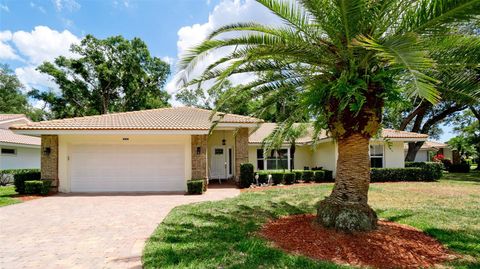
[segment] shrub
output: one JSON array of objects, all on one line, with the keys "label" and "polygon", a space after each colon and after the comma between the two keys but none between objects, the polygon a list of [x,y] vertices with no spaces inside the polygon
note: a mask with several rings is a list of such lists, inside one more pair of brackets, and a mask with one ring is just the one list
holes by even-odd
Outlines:
[{"label": "shrub", "polygon": [[334,182],[333,175],[333,171],[329,170],[323,170],[325,173],[325,182]]},{"label": "shrub", "polygon": [[305,171],[301,170],[296,170],[292,171],[295,173],[295,181],[298,182],[303,179],[303,172]]},{"label": "shrub", "polygon": [[407,181],[423,181],[423,172],[422,168],[416,167],[409,167],[407,168],[371,168],[371,182],[386,182]]},{"label": "shrub", "polygon": [[325,182],[325,171],[319,170],[318,170],[314,172],[314,181],[317,183]]},{"label": "shrub", "polygon": [[405,167],[417,167],[422,169],[422,179],[426,181],[433,181],[437,180],[441,178],[443,174],[443,164],[439,162],[407,162],[406,164],[405,162]]},{"label": "shrub", "polygon": [[31,181],[25,181],[24,183],[25,189],[25,193],[28,194],[36,194],[47,195],[50,191],[50,189],[52,181],[50,180],[35,180]]},{"label": "shrub", "polygon": [[187,190],[188,194],[202,194],[205,190],[205,181],[202,179],[195,179],[187,182]]},{"label": "shrub", "polygon": [[268,182],[268,173],[264,172],[257,172],[258,176],[259,176],[258,179],[258,183],[261,184],[267,184]]},{"label": "shrub", "polygon": [[448,171],[450,166],[452,165],[452,161],[449,159],[443,159],[441,162],[443,163],[445,170],[446,170]]},{"label": "shrub", "polygon": [[19,193],[20,194],[25,194],[25,181],[35,181],[40,180],[41,176],[40,172],[38,170],[36,171],[28,170],[24,170],[24,171],[14,174],[14,179],[15,191]]},{"label": "shrub", "polygon": [[308,183],[309,182],[313,181],[314,179],[314,172],[309,170],[307,170],[303,172],[303,181]]},{"label": "shrub", "polygon": [[295,181],[295,173],[293,172],[287,172],[285,173],[284,174],[284,180],[286,185],[290,185],[294,183]]},{"label": "shrub", "polygon": [[249,163],[242,163],[240,166],[240,180],[239,182],[240,188],[246,188],[250,187],[251,184],[255,182],[254,175],[254,168],[253,164]]},{"label": "shrub", "polygon": [[280,172],[275,172],[271,173],[273,184],[276,185],[281,184],[283,181],[284,173]]},{"label": "shrub", "polygon": [[470,166],[469,164],[465,162],[466,163],[455,164],[451,164],[448,170],[449,172],[454,173],[469,173],[470,171]]}]

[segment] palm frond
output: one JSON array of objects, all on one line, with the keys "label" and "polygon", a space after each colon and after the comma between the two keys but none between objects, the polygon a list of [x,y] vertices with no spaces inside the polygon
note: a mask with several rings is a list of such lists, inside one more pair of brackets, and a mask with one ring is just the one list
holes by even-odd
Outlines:
[{"label": "palm frond", "polygon": [[364,36],[357,37],[355,44],[369,50],[375,51],[377,57],[383,60],[394,68],[400,68],[406,71],[408,75],[407,81],[411,83],[413,89],[411,93],[419,96],[435,104],[440,98],[438,91],[435,89],[435,85],[438,81],[423,72],[434,66],[434,61],[430,58],[428,56],[427,52],[420,49],[417,37],[411,33],[409,35],[397,36],[391,38],[380,42]]},{"label": "palm frond", "polygon": [[402,33],[410,32],[421,33],[433,33],[445,30],[446,25],[459,22],[473,20],[475,16],[480,15],[480,0],[421,0],[411,5],[411,8],[405,12],[401,18],[402,21],[397,32]]}]

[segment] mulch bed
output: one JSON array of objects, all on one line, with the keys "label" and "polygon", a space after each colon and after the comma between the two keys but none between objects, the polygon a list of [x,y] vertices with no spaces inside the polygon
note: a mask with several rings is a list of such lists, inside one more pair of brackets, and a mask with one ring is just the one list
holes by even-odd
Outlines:
[{"label": "mulch bed", "polygon": [[314,223],[315,215],[294,215],[271,221],[264,225],[259,234],[272,241],[276,247],[292,253],[307,256],[314,259],[331,261],[338,264],[347,264],[357,266],[367,266],[377,268],[428,268],[456,258],[457,256],[450,252],[436,240],[428,236],[421,231],[409,226],[381,220],[377,230],[365,233],[348,234],[324,228]]},{"label": "mulch bed", "polygon": [[42,198],[46,196],[34,195],[15,195],[12,197],[20,200],[23,202],[32,200]]}]

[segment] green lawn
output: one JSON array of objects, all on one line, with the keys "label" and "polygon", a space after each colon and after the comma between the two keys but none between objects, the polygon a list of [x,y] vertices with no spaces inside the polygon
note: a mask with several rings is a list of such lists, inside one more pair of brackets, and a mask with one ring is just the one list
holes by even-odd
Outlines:
[{"label": "green lawn", "polygon": [[[291,214],[314,213],[314,203],[327,195],[331,189],[331,184],[320,185],[263,191],[242,193],[239,197],[216,202],[208,202],[176,207],[159,226],[147,243],[143,255],[144,266],[148,268],[346,268],[331,263],[315,261],[299,256],[291,255],[271,247],[268,242],[256,236],[255,232],[269,219]],[[463,254],[465,258],[452,264],[456,268],[480,268],[480,173],[472,173],[468,175],[460,174],[448,174],[438,183],[379,183],[371,185],[370,202],[380,216],[394,221],[414,226],[433,236],[454,251]]]},{"label": "green lawn", "polygon": [[14,186],[0,186],[0,207],[21,202],[21,200],[11,197],[17,194],[14,189]]}]

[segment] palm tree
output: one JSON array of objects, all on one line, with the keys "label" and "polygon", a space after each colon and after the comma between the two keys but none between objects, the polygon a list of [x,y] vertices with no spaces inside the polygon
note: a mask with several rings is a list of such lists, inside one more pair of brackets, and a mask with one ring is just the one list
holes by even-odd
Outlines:
[{"label": "palm tree", "polygon": [[[325,128],[338,143],[338,154],[336,178],[332,193],[318,204],[317,221],[322,225],[345,231],[366,231],[376,228],[377,216],[368,204],[368,193],[370,176],[369,139],[378,133],[381,127],[382,111],[385,102],[401,93],[419,97],[435,104],[440,98],[435,86],[441,82],[425,74],[436,69],[438,65],[429,54],[441,43],[446,57],[455,55],[459,64],[463,64],[462,59],[467,58],[471,47],[479,46],[478,39],[466,44],[457,41],[463,36],[452,31],[452,25],[473,20],[480,12],[480,0],[256,0],[283,21],[281,26],[269,26],[256,23],[238,23],[221,27],[212,32],[205,41],[191,49],[180,62],[181,82],[187,87],[213,80],[215,88],[224,80],[236,74],[263,74],[274,71],[274,76],[257,76],[256,80],[224,95],[225,100],[241,91],[249,91],[252,96],[261,96],[266,100],[272,100],[286,90],[300,98],[280,127],[289,128],[298,119],[307,116],[314,121],[315,131]],[[213,51],[219,51],[221,56],[195,77],[190,77],[204,58]]]}]

